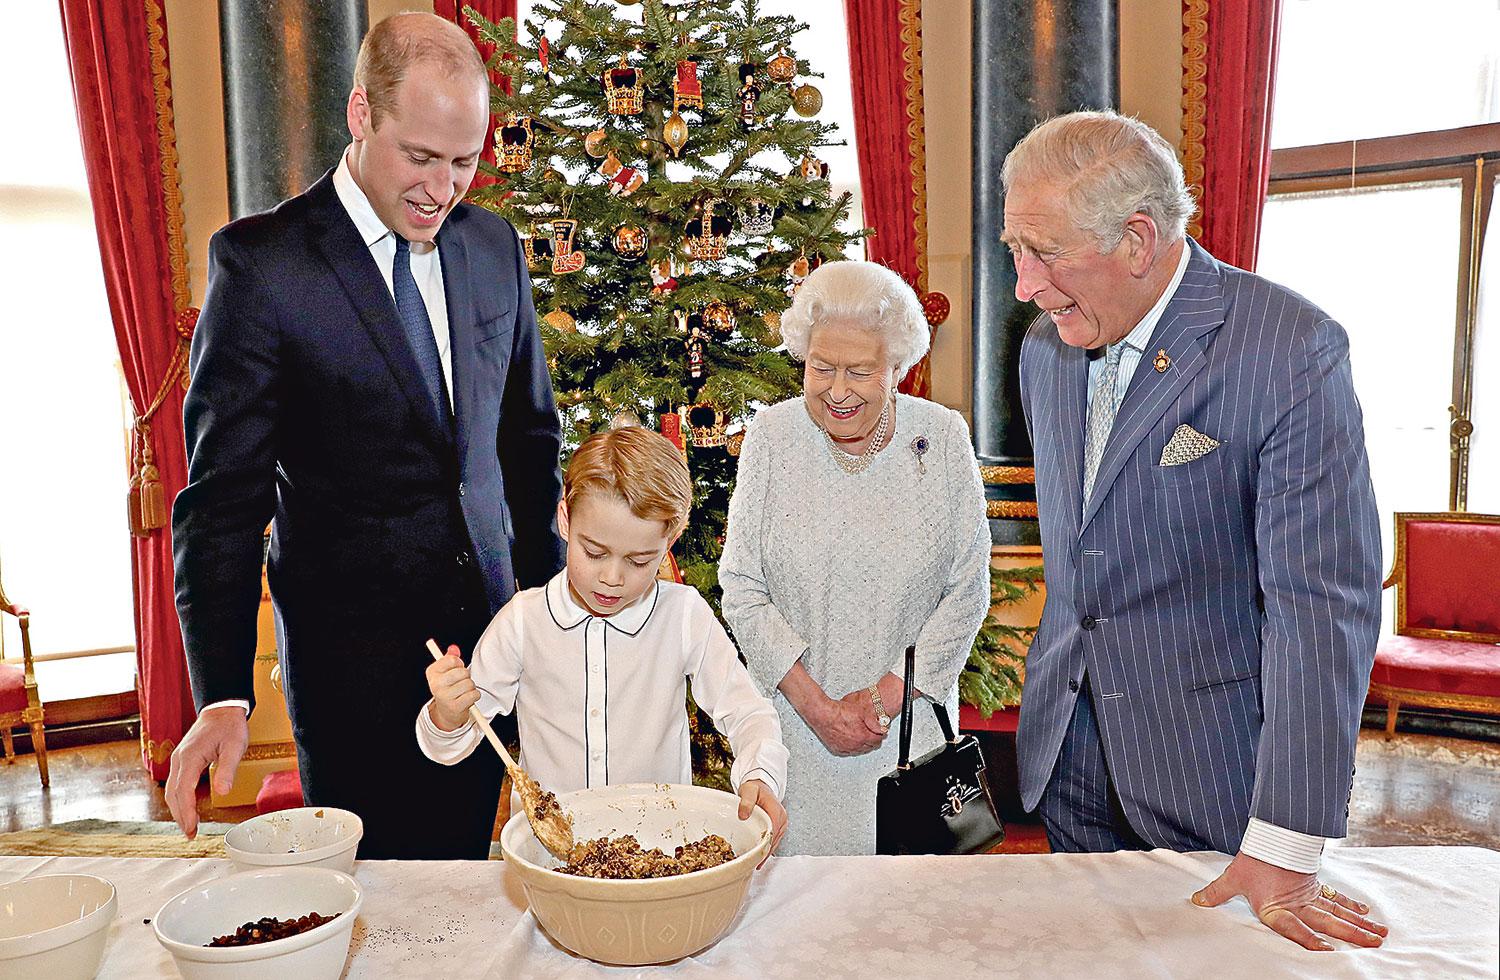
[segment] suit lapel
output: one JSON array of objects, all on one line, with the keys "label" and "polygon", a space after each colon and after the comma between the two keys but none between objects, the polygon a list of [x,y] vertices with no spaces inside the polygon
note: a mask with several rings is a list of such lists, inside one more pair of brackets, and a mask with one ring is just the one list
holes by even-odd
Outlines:
[{"label": "suit lapel", "polygon": [[[1143,438],[1147,435],[1195,375],[1207,364],[1206,346],[1213,332],[1224,323],[1225,313],[1222,280],[1212,258],[1189,238],[1190,259],[1181,284],[1163,313],[1120,406],[1104,451],[1090,500],[1079,530],[1085,529]],[[1165,351],[1170,363],[1165,372],[1158,372],[1152,365],[1159,351]]]},{"label": "suit lapel", "polygon": [[439,446],[448,443],[446,421],[438,417],[392,297],[374,260],[337,196],[329,173],[307,192],[313,204],[312,216],[318,225],[317,242],[319,249],[334,271],[364,327],[381,353],[413,411]]},{"label": "suit lapel", "polygon": [[1070,525],[1079,519],[1082,506],[1082,480],[1085,424],[1088,392],[1088,359],[1086,351],[1058,343],[1059,369],[1057,373],[1056,402],[1054,409],[1060,422],[1059,458],[1058,465],[1064,497],[1064,518]]},{"label": "suit lapel", "polygon": [[476,338],[475,305],[472,299],[468,257],[464,238],[454,226],[457,214],[450,214],[437,238],[448,314],[451,358],[455,436],[460,466],[467,456],[469,434],[468,421],[473,403],[476,368]]}]

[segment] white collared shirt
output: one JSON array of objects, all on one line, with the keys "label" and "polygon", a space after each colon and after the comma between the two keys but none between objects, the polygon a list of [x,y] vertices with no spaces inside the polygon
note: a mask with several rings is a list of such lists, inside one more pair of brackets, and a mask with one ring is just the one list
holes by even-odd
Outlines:
[{"label": "white collared shirt", "polygon": [[[340,201],[355,225],[362,240],[369,249],[394,301],[393,270],[395,251],[395,235],[377,215],[364,192],[355,181],[349,168],[347,149],[333,175],[334,188]],[[441,263],[436,243],[412,241],[410,252],[410,267],[429,317],[440,358],[449,401],[452,408],[452,377],[449,322]]]},{"label": "white collared shirt", "polygon": [[[480,695],[477,707],[485,717],[517,711],[523,767],[547,789],[557,792],[632,782],[691,783],[692,773],[688,721],[685,709],[686,681],[691,679],[694,698],[729,740],[736,756],[729,776],[736,790],[746,778],[760,778],[779,798],[785,793],[787,756],[774,706],[758,692],[725,631],[696,588],[660,581],[636,603],[606,618],[594,615],[571,598],[564,570],[543,587],[520,591],[496,616],[477,644],[469,670]],[[483,736],[471,722],[450,733],[437,729],[425,704],[416,720],[416,736],[424,754],[440,763],[455,764],[475,750]]]},{"label": "white collared shirt", "polygon": [[[1128,334],[1115,344],[1125,345],[1121,352],[1115,391],[1115,402],[1116,408],[1122,402],[1129,385],[1163,313],[1179,287],[1188,265],[1191,250],[1184,238],[1182,250],[1174,275],[1154,305]],[[1093,390],[1099,374],[1103,369],[1106,358],[1100,355],[1089,362],[1089,391]]]}]

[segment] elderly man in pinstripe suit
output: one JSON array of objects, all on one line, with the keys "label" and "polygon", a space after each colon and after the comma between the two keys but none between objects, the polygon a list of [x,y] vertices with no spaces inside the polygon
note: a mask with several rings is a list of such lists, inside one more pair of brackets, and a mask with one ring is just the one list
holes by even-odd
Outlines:
[{"label": "elderly man in pinstripe suit", "polygon": [[1380,620],[1380,551],[1377,514],[1343,328],[1299,295],[1214,259],[1183,232],[1194,206],[1171,146],[1142,123],[1105,111],[1061,116],[1038,125],[1006,158],[1004,234],[1018,270],[1017,297],[1044,310],[1024,340],[1020,362],[1023,402],[1032,439],[1049,598],[1028,659],[1018,744],[1022,800],[1038,810],[1058,851],[1106,851],[1127,848],[1213,849],[1236,855],[1223,875],[1192,897],[1207,907],[1243,894],[1266,925],[1311,949],[1331,949],[1327,936],[1366,946],[1380,945],[1387,928],[1365,917],[1369,908],[1317,881],[1323,841],[1344,834],[1357,732]]}]

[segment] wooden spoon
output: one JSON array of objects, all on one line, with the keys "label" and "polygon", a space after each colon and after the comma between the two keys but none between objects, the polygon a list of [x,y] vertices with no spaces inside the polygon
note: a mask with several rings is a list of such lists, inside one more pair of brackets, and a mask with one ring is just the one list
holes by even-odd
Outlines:
[{"label": "wooden spoon", "polygon": [[[488,722],[478,710],[477,704],[469,707],[470,717],[502,759],[513,779],[530,825],[536,837],[550,853],[565,863],[571,860],[575,844],[572,827],[572,818],[560,807],[554,794],[544,790],[511,756]],[[433,639],[429,639],[426,646],[434,658],[440,661],[444,654]]]}]

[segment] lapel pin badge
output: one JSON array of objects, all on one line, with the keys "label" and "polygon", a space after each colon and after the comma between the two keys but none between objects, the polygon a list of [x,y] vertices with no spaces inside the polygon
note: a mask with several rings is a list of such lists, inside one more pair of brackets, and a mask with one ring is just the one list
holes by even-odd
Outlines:
[{"label": "lapel pin badge", "polygon": [[1171,364],[1171,360],[1164,349],[1159,350],[1153,361],[1153,366],[1158,373],[1165,373]]}]

